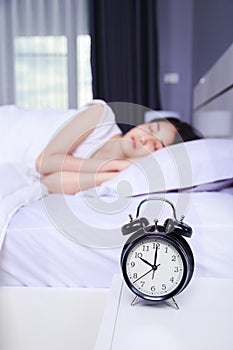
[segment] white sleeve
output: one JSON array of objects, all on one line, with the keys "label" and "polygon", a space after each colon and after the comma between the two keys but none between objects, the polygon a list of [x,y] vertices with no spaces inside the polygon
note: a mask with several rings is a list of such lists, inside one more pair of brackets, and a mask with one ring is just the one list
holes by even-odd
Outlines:
[{"label": "white sleeve", "polygon": [[99,122],[95,129],[74,151],[72,155],[78,158],[90,158],[93,154],[95,152],[103,146],[103,144],[113,137],[122,133],[115,120],[115,116],[111,108],[106,104],[104,104],[104,111],[102,117]]}]

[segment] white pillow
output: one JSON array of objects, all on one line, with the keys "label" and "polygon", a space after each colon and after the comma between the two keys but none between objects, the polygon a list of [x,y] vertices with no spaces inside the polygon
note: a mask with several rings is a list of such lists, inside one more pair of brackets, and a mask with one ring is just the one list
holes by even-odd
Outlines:
[{"label": "white pillow", "polygon": [[[98,195],[123,195],[128,196],[160,192],[164,192],[173,190],[186,189],[205,184],[213,184],[213,187],[216,191],[216,182],[219,181],[233,179],[233,140],[219,139],[202,139],[173,145],[155,152],[152,154],[135,162],[128,168],[111,180],[102,184],[97,190]],[[211,186],[208,186],[208,190],[211,190]]]}]

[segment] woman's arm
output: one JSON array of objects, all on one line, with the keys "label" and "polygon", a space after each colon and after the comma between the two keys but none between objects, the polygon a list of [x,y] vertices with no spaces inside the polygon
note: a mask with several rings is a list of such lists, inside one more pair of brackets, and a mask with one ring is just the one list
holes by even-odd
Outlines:
[{"label": "woman's arm", "polygon": [[92,187],[100,186],[104,182],[110,180],[118,174],[117,172],[91,173],[64,172],[56,172],[45,176],[42,179],[42,183],[47,186],[49,193],[55,193],[74,194],[80,191],[82,191]]},{"label": "woman's arm", "polygon": [[116,176],[118,172],[128,167],[131,163],[129,160],[123,159],[103,160],[105,159],[84,159],[73,157],[72,152],[91,134],[98,123],[104,111],[104,106],[100,105],[94,105],[73,118],[49,143],[43,152],[41,153],[36,162],[37,171],[43,175],[42,181],[48,188],[49,192],[54,193],[63,193],[72,194],[88,188],[98,186],[102,183]]},{"label": "woman's arm", "polygon": [[100,105],[94,105],[81,112],[76,116],[65,126],[62,129],[49,143],[37,159],[36,166],[38,172],[44,175],[61,171],[78,171],[95,172],[101,165],[99,160],[92,161],[91,159],[84,162],[83,159],[76,158],[72,156],[72,152],[91,134],[99,122],[104,110],[104,106]]},{"label": "woman's arm", "polygon": [[38,158],[36,165],[37,165],[37,171],[43,175],[48,175],[55,172],[61,171],[80,172],[85,173],[108,172],[118,172],[123,170],[127,168],[131,164],[130,160],[124,159],[107,160],[99,159],[87,159],[77,158],[71,155],[67,154],[56,154],[44,157],[42,153]]}]

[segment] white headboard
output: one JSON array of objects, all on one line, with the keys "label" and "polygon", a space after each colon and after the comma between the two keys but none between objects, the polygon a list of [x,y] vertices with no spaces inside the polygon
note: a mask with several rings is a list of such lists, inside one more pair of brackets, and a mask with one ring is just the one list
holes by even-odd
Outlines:
[{"label": "white headboard", "polygon": [[233,43],[228,49],[206,74],[200,79],[199,83],[195,86],[194,91],[193,118],[193,124],[205,137],[233,137]]}]

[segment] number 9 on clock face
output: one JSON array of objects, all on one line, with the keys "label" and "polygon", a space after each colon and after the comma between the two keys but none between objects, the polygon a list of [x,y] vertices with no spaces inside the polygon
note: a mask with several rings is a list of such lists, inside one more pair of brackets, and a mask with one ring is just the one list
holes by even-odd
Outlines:
[{"label": "number 9 on clock face", "polygon": [[177,240],[174,238],[161,234],[148,234],[140,237],[126,246],[122,253],[122,259],[121,261],[124,278],[129,288],[138,296],[148,300],[164,300],[172,297],[182,291],[188,283],[192,276],[193,272],[193,256],[191,250],[186,242],[182,237]]}]

